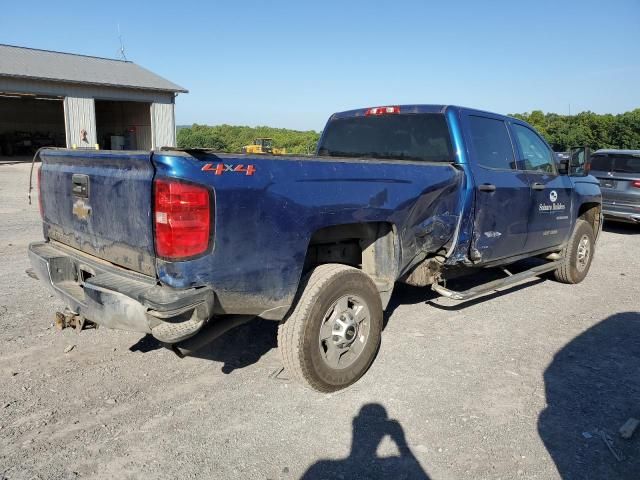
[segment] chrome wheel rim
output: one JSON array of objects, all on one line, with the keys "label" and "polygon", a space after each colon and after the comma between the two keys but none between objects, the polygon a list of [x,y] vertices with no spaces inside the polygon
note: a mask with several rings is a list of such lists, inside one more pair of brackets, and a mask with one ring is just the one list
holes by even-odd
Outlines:
[{"label": "chrome wheel rim", "polygon": [[589,262],[591,250],[589,237],[585,233],[581,238],[578,244],[577,253],[577,258],[576,267],[579,272],[583,272],[587,267]]},{"label": "chrome wheel rim", "polygon": [[367,343],[370,331],[370,313],[367,305],[360,296],[353,295],[344,295],[334,302],[324,315],[319,334],[319,343],[320,355],[325,364],[333,369],[341,369],[348,368],[359,358]]}]

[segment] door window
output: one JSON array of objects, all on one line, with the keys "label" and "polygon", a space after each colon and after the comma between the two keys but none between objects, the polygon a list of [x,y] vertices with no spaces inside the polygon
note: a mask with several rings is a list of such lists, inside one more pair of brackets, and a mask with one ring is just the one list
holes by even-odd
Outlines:
[{"label": "door window", "polygon": [[479,116],[470,116],[470,130],[472,143],[476,156],[478,165],[488,168],[497,169],[517,169],[514,157],[513,149],[506,125],[503,121]]},{"label": "door window", "polygon": [[556,167],[553,153],[550,149],[534,131],[528,128],[518,124],[514,124],[513,128],[523,156],[524,169],[530,171],[536,171],[554,174],[556,173]]}]

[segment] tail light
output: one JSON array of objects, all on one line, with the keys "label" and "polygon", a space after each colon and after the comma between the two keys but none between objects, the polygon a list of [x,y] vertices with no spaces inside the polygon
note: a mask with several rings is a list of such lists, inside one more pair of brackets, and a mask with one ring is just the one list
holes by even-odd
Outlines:
[{"label": "tail light", "polygon": [[160,257],[172,260],[184,259],[198,255],[208,250],[211,236],[211,202],[209,190],[205,187],[169,179],[155,179],[154,184],[154,217],[156,254]]},{"label": "tail light", "polygon": [[633,181],[632,184],[633,187],[640,188],[640,180],[635,180],[637,181]]},{"label": "tail light", "polygon": [[42,192],[42,182],[41,178],[42,174],[42,166],[38,167],[37,175],[38,197],[38,201],[40,214],[42,219],[44,220],[44,216],[42,198],[43,197]]},{"label": "tail light", "polygon": [[366,111],[365,116],[371,116],[391,114],[400,114],[400,106],[385,106],[383,107],[378,107],[370,108]]}]

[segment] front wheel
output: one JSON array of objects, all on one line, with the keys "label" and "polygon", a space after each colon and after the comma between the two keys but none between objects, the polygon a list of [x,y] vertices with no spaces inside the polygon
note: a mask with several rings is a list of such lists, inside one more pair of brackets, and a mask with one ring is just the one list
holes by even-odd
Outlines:
[{"label": "front wheel", "polygon": [[573,232],[567,244],[564,248],[562,252],[565,262],[562,267],[558,268],[554,273],[555,279],[563,283],[574,284],[580,283],[586,276],[590,268],[595,250],[595,238],[592,226],[584,220],[578,219]]},{"label": "front wheel", "polygon": [[278,344],[285,368],[292,377],[317,391],[330,392],[344,388],[358,380],[368,369],[373,361],[380,343],[383,319],[383,310],[379,294],[373,281],[361,270],[341,264],[327,264],[316,267],[303,281],[301,294],[292,312],[280,325],[278,333]]}]

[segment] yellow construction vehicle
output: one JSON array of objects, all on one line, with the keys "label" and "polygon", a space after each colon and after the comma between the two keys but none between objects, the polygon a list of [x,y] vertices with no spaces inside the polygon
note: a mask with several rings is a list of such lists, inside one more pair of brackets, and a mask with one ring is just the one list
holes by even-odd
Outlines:
[{"label": "yellow construction vehicle", "polygon": [[265,154],[282,155],[286,154],[286,148],[277,148],[273,147],[273,138],[258,138],[254,140],[253,144],[242,147],[242,152],[248,154]]}]

